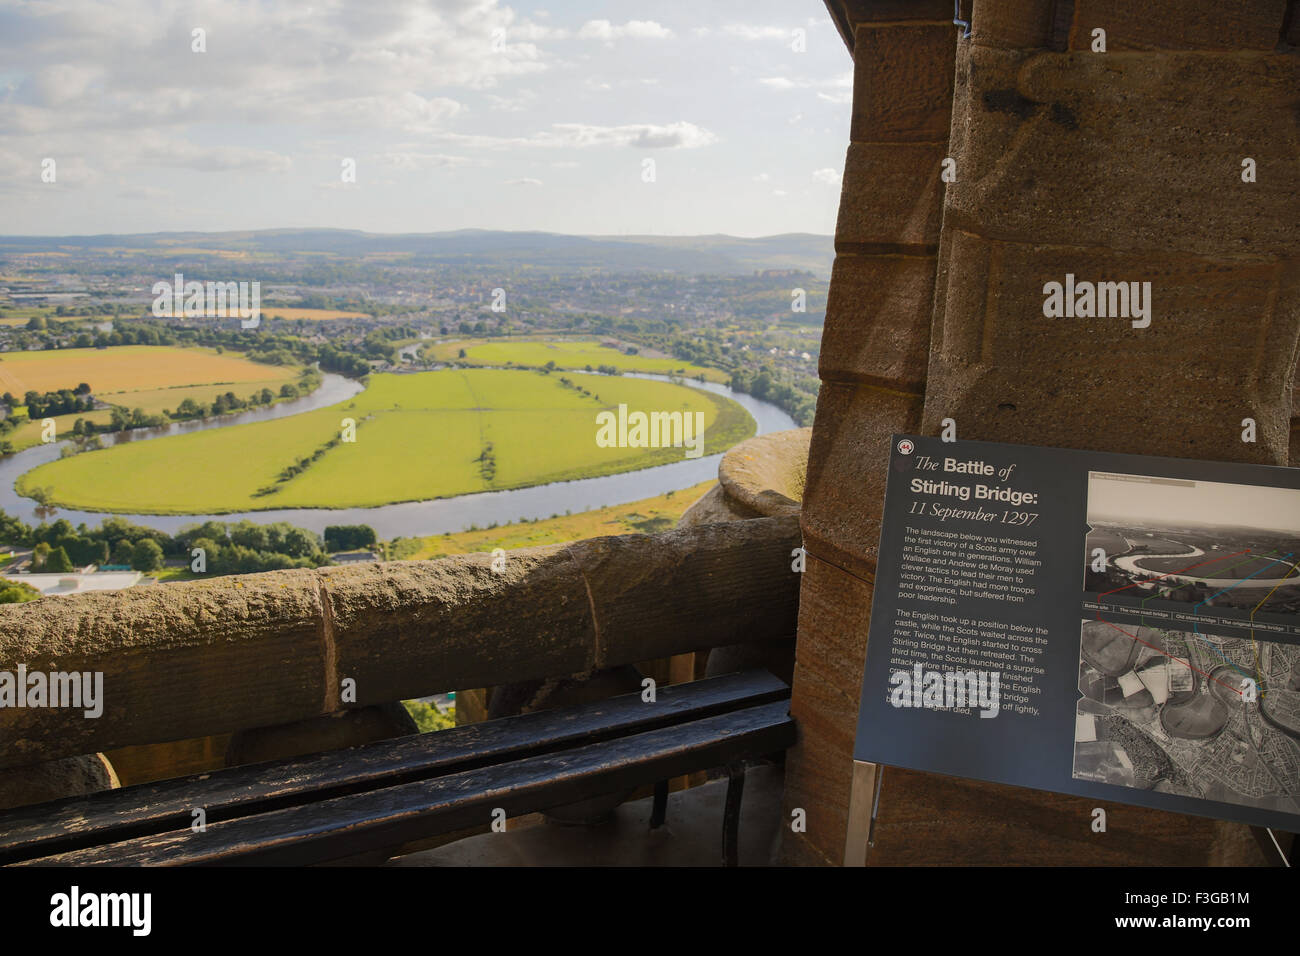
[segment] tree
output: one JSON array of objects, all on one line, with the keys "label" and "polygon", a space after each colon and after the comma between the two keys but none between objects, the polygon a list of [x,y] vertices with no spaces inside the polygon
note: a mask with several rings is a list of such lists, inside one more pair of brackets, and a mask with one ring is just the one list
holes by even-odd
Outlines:
[{"label": "tree", "polygon": [[42,541],[35,546],[31,563],[33,570],[40,570],[44,568],[51,550],[50,545],[46,542]]},{"label": "tree", "polygon": [[135,570],[143,572],[150,572],[161,569],[163,565],[163,552],[157,542],[148,537],[137,542],[132,551],[131,567]]},{"label": "tree", "polygon": [[111,558],[109,563],[118,566],[131,566],[133,561],[134,553],[134,549],[132,543],[128,540],[124,538],[117,542],[113,548]]},{"label": "tree", "polygon": [[27,330],[38,331],[45,330],[47,327],[47,320],[42,316],[33,316],[27,323]]},{"label": "tree", "polygon": [[51,573],[66,573],[74,570],[74,566],[65,548],[59,547],[50,552],[44,564],[44,569]]},{"label": "tree", "polygon": [[13,603],[22,603],[38,599],[43,595],[29,585],[21,582],[11,582],[5,581],[0,583],[0,604]]}]

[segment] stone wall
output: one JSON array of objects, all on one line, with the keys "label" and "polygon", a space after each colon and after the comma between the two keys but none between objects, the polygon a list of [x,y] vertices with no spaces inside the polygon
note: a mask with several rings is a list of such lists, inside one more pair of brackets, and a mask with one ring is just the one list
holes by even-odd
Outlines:
[{"label": "stone wall", "polygon": [[[855,60],[854,104],[820,369],[823,385],[814,426],[802,522],[809,562],[802,584],[793,710],[802,734],[788,761],[786,807],[807,810],[807,833],[786,835],[783,854],[789,863],[835,864],[843,860],[854,737],[889,441],[893,432],[938,434],[942,418],[955,419],[959,438],[1228,460],[1286,463],[1300,312],[1300,192],[1296,185],[1300,96],[1295,17],[1283,0],[1224,5],[1205,0],[1132,4],[1114,0],[975,0],[971,37],[962,40],[949,3],[827,0]],[[1258,860],[1247,828],[1134,808],[1112,808],[1110,833],[1100,838],[1087,827],[1094,802],[886,768],[872,863],[1196,863]],[[1045,320],[1041,284],[1068,272],[1085,279],[1151,281],[1154,291],[1152,326],[1135,330],[1124,320]],[[1259,441],[1241,443],[1241,420],[1258,422]],[[1091,51],[1094,27],[1107,30],[1107,53]],[[1257,182],[1243,184],[1241,159],[1256,160]],[[944,157],[955,159],[955,183],[939,179]]]}]

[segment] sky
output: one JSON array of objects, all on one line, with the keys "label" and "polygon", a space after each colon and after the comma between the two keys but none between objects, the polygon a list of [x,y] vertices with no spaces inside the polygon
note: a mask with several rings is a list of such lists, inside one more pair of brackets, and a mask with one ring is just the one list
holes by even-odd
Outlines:
[{"label": "sky", "polygon": [[[662,0],[656,3],[562,2],[508,5],[498,0],[394,0],[168,3],[141,0],[0,0],[0,234],[46,235],[328,227],[404,233],[476,228],[590,234],[833,233],[848,133],[852,66],[847,50],[819,0]],[[355,163],[355,182],[344,181],[346,159]]]},{"label": "sky", "polygon": [[1300,490],[1285,488],[1200,481],[1129,478],[1131,480],[1116,480],[1099,477],[1102,473],[1090,473],[1088,493],[1088,510],[1090,515],[1116,519],[1128,518],[1138,522],[1176,527],[1185,522],[1300,532]]}]

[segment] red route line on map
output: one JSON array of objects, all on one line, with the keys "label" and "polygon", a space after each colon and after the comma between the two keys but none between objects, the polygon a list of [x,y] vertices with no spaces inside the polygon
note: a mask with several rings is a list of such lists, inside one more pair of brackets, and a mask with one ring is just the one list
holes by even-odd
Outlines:
[{"label": "red route line on map", "polygon": [[[1096,620],[1112,628],[1155,651],[1166,658],[1182,664],[1197,673],[1220,684],[1229,690],[1242,696],[1242,691],[1236,689],[1207,673],[1191,665],[1189,661],[1183,661],[1167,653],[1162,649],[1143,640],[1108,621],[1101,619],[1099,609],[1096,613]],[[1226,555],[1193,565],[1181,570],[1167,573],[1156,577],[1152,581],[1159,580],[1164,577],[1179,574],[1201,566],[1245,554],[1250,553],[1250,548],[1240,552]],[[1135,582],[1127,586],[1100,594],[1099,598],[1136,586],[1139,582]]]},{"label": "red route line on map", "polygon": [[1162,656],[1186,666],[1191,670],[1203,676],[1220,684],[1231,691],[1241,696],[1242,692],[1207,673],[1191,665],[1189,661],[1184,661],[1169,654],[1162,649],[1145,641],[1115,625],[1098,617],[1098,621],[1128,636],[1135,641],[1144,645],[1154,650]]}]

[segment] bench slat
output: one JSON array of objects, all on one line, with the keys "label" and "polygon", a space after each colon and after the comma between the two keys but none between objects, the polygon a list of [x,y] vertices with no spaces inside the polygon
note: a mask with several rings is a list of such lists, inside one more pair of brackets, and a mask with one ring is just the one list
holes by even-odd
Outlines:
[{"label": "bench slat", "polygon": [[586,705],[544,711],[285,760],[245,766],[20,808],[0,813],[0,864],[191,826],[193,809],[203,807],[209,824],[282,807],[484,766],[615,736],[635,733],[789,696],[789,686],[766,671],[750,671],[660,688],[654,704],[643,703],[639,694],[629,694]]},{"label": "bench slat", "polygon": [[784,749],[793,744],[796,730],[785,701],[777,701],[646,732],[448,775],[286,808],[209,825],[205,833],[182,831],[151,835],[32,860],[19,865],[184,865],[207,864],[266,865],[312,865],[489,822],[491,811],[499,807],[514,816],[733,761],[752,758]]}]

